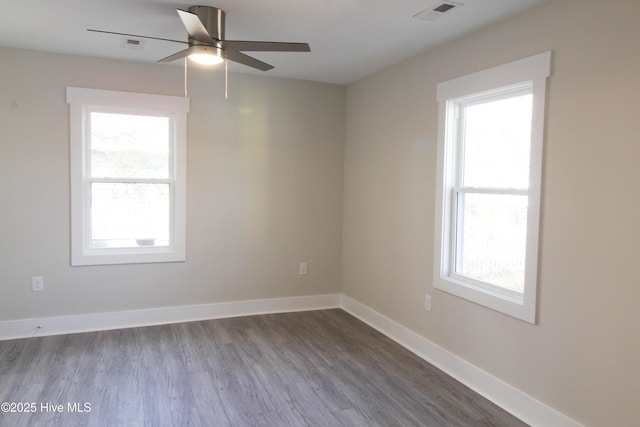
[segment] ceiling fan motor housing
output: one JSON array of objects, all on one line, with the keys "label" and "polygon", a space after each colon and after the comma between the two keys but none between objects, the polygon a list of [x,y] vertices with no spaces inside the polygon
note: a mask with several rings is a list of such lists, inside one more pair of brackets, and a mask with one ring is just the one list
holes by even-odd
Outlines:
[{"label": "ceiling fan motor housing", "polygon": [[218,40],[225,40],[225,14],[223,10],[214,7],[206,6],[192,6],[187,10],[191,13],[197,15],[211,37]]}]

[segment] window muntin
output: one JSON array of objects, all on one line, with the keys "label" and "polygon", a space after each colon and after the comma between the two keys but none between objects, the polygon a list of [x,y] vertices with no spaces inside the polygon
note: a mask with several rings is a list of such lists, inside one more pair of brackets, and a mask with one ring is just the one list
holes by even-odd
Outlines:
[{"label": "window muntin", "polygon": [[76,88],[67,88],[67,100],[70,105],[71,145],[72,265],[86,265],[181,261],[185,260],[186,202],[186,114],[188,110],[188,98]]},{"label": "window muntin", "polygon": [[434,287],[452,294],[531,323],[535,323],[537,284],[538,231],[542,164],[542,149],[546,80],[550,73],[551,51],[438,84],[439,119],[438,160],[434,270]]}]

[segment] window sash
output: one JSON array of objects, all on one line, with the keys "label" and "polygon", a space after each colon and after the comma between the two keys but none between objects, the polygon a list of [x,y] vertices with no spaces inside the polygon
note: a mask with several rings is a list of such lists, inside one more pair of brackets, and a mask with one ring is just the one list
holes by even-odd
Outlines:
[{"label": "window sash", "polygon": [[[173,248],[175,244],[175,184],[173,180],[165,179],[121,179],[99,178],[88,178],[85,183],[85,200],[87,201],[84,206],[85,212],[85,247],[88,252],[99,253],[105,251],[127,249],[134,249],[143,252],[150,252],[157,251],[157,248]],[[94,226],[94,217],[93,213],[94,201],[93,184],[135,184],[166,185],[168,188],[168,213],[167,211],[168,243],[165,245],[151,245],[147,247],[133,246],[102,247],[98,248],[93,243],[95,239]],[[156,236],[137,236],[140,238],[154,237]]]},{"label": "window sash", "polygon": [[[450,267],[448,271],[448,277],[461,282],[467,282],[475,287],[481,288],[495,294],[498,294],[514,301],[522,301],[524,292],[519,292],[510,288],[479,279],[462,273],[463,251],[465,247],[464,243],[465,217],[464,213],[465,209],[465,195],[470,194],[511,196],[523,196],[529,198],[529,194],[528,190],[520,189],[509,189],[461,187],[453,187],[451,191],[450,199],[452,203],[449,221],[451,225],[450,230],[450,245],[448,253],[448,264]],[[525,278],[526,276],[526,261],[525,263]],[[525,262],[526,260],[526,249],[525,251]]]},{"label": "window sash", "polygon": [[[175,199],[174,195],[175,187],[175,120],[173,116],[168,114],[159,114],[145,110],[127,108],[123,107],[93,107],[84,109],[85,130],[84,145],[84,169],[85,173],[84,198],[84,205],[85,229],[84,242],[87,253],[96,253],[120,250],[131,250],[143,253],[156,251],[161,248],[173,249],[175,240],[173,223],[175,216]],[[169,241],[167,245],[146,247],[132,246],[122,246],[103,248],[95,248],[94,243],[94,235],[93,194],[92,189],[94,184],[100,183],[127,184],[164,184],[169,186],[169,203],[167,215],[168,217]],[[121,175],[110,177],[94,177],[92,169],[93,159],[92,149],[93,145],[92,123],[91,121],[92,113],[104,113],[142,117],[160,117],[169,119],[168,138],[168,178],[139,178],[131,176]]]},{"label": "window sash", "polygon": [[462,185],[465,181],[464,172],[466,168],[465,162],[467,158],[466,148],[467,136],[466,110],[470,107],[532,94],[532,82],[524,82],[512,86],[500,88],[487,92],[463,97],[459,99],[448,101],[449,120],[453,121],[452,130],[448,142],[451,146],[453,159],[449,167],[451,171],[449,184],[451,193],[449,197],[452,205],[449,218],[450,230],[450,242],[449,249],[445,254],[448,258],[448,277],[460,282],[466,282],[471,285],[516,301],[522,301],[523,293],[496,284],[483,281],[467,275],[460,274],[463,257],[464,242],[463,237],[465,216],[464,211],[464,195],[473,194],[529,196],[529,188],[491,187],[471,187]]},{"label": "window sash", "polygon": [[167,130],[168,146],[167,157],[168,155],[167,178],[138,178],[141,179],[163,179],[174,180],[176,176],[176,140],[177,136],[176,127],[176,118],[175,114],[160,113],[156,111],[150,111],[146,109],[142,109],[122,107],[91,106],[93,107],[83,107],[84,135],[84,141],[86,145],[84,148],[84,176],[89,179],[139,179],[134,175],[115,175],[107,177],[103,176],[94,176],[92,168],[92,149],[93,145],[92,124],[91,119],[92,113],[100,113],[138,117],[151,117],[168,119],[169,126]]},{"label": "window sash", "polygon": [[529,196],[529,188],[491,187],[477,187],[463,186],[466,154],[465,150],[466,134],[465,111],[467,107],[508,99],[532,93],[532,82],[525,82],[515,85],[447,101],[451,132],[447,142],[451,147],[452,160],[448,167],[450,171],[448,183],[450,193],[449,198],[451,205],[449,212],[449,246],[445,254],[448,267],[446,275],[457,282],[495,294],[515,302],[523,302],[523,292],[518,292],[511,289],[458,273],[462,259],[464,220],[464,206],[460,201],[465,199],[459,197],[468,194],[506,195]]}]

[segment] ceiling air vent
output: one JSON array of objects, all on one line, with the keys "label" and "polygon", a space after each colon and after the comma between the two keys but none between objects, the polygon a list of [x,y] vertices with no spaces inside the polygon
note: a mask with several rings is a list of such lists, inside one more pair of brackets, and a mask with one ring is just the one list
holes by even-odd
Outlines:
[{"label": "ceiling air vent", "polygon": [[144,45],[144,41],[143,39],[128,37],[124,37],[122,40],[121,45],[126,48],[133,49],[143,49]]},{"label": "ceiling air vent", "polygon": [[463,3],[456,2],[452,1],[437,1],[429,7],[413,16],[414,18],[422,20],[426,20],[430,21],[435,20],[457,9],[463,5]]}]

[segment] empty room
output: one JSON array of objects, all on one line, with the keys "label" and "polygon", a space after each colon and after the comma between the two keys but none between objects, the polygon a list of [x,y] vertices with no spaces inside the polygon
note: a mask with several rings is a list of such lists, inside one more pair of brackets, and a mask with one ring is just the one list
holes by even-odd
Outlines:
[{"label": "empty room", "polygon": [[350,0],[294,1],[206,0],[196,4],[183,0],[34,0],[2,4],[0,29],[0,426],[451,426],[632,427],[640,424],[640,283],[632,267],[640,260],[640,108],[640,0]]}]

